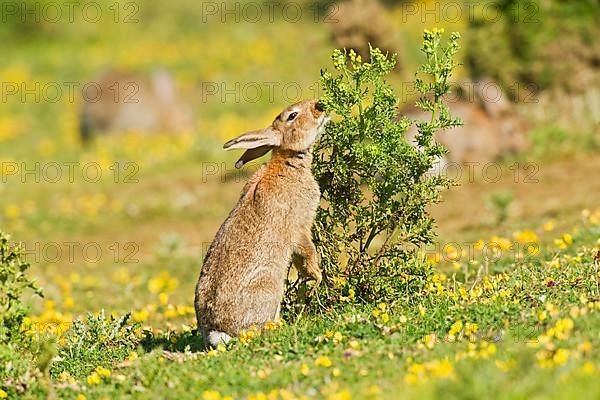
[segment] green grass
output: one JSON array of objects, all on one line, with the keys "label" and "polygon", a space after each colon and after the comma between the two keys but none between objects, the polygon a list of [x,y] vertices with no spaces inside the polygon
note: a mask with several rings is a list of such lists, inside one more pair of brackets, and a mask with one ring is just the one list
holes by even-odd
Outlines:
[{"label": "green grass", "polygon": [[[315,315],[288,316],[281,326],[262,333],[246,333],[226,347],[206,351],[191,326],[190,317],[166,317],[161,314],[162,306],[148,314],[154,328],[101,315],[88,317],[65,334],[57,343],[59,356],[50,367],[50,383],[35,380],[27,390],[29,397],[44,397],[48,386],[61,398],[77,398],[81,393],[88,398],[220,398],[217,394],[234,398],[328,398],[511,398],[561,398],[567,393],[578,398],[594,398],[600,390],[595,379],[600,363],[598,330],[600,326],[600,302],[598,264],[594,263],[600,232],[596,214],[574,227],[571,237],[533,227],[540,236],[540,253],[516,259],[512,250],[506,250],[493,262],[480,255],[455,260],[450,251],[443,261],[431,267],[426,280],[407,277],[407,291],[392,304],[364,305],[357,299],[347,301],[345,306]],[[168,292],[175,283],[166,276],[149,285]],[[14,395],[16,388],[5,383],[3,389]],[[126,288],[113,282],[118,292]],[[513,249],[520,245],[517,238],[512,243]],[[110,376],[102,376],[103,369],[110,371]]]}]

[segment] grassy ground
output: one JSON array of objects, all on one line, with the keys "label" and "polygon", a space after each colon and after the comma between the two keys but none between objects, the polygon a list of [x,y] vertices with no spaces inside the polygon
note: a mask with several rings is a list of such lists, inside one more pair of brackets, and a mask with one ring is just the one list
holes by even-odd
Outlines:
[{"label": "grassy ground", "polygon": [[[584,212],[577,223],[559,230],[551,220],[508,236],[501,235],[470,246],[471,257],[452,246],[428,253],[434,261],[427,279],[407,275],[408,292],[392,304],[361,305],[350,298],[345,307],[315,316],[302,316],[270,327],[265,333],[246,332],[231,344],[206,352],[192,330],[192,316],[187,314],[186,302],[174,307],[168,295],[177,293],[190,299],[192,283],[176,270],[147,280],[138,276],[121,282],[106,277],[101,283],[111,285],[115,293],[129,293],[137,280],[151,300],[143,308],[134,310],[127,330],[108,316],[91,316],[85,325],[77,325],[58,341],[59,356],[50,368],[51,384],[38,379],[28,393],[35,397],[48,384],[59,398],[126,398],[253,398],[257,399],[320,398],[488,398],[594,398],[600,394],[597,383],[600,299],[597,252],[600,238],[600,211]],[[71,308],[66,304],[46,302],[42,316],[32,318],[32,331],[42,322],[60,318],[60,313]],[[72,292],[78,279],[55,277],[61,299],[80,295]],[[174,258],[196,274],[198,263]],[[106,298],[99,289],[92,289],[91,299]],[[157,262],[146,267],[158,274]],[[119,295],[121,304],[128,299]]]},{"label": "grassy ground", "polygon": [[[516,171],[511,160],[500,165],[504,175],[495,183],[478,176],[450,190],[432,212],[439,222],[440,241],[425,253],[432,263],[426,279],[407,275],[407,292],[393,304],[364,305],[357,299],[349,299],[343,308],[288,319],[264,333],[247,332],[227,347],[205,352],[194,333],[193,290],[203,254],[255,165],[242,172],[233,172],[234,156],[220,153],[222,140],[267,123],[287,100],[282,92],[256,103],[213,97],[204,101],[199,98],[202,82],[237,83],[263,82],[299,83],[304,97],[312,96],[320,67],[327,66],[330,46],[324,26],[307,21],[291,24],[278,20],[257,30],[255,24],[199,23],[199,10],[177,0],[167,6],[187,12],[168,14],[160,1],[140,10],[143,24],[113,26],[109,23],[51,26],[51,36],[8,45],[0,69],[1,79],[16,83],[85,81],[109,64],[146,70],[160,63],[171,69],[196,109],[198,129],[194,135],[144,137],[134,134],[100,140],[95,146],[83,149],[77,139],[77,101],[37,102],[12,98],[0,109],[0,227],[26,243],[34,277],[45,292],[45,299],[30,299],[33,310],[25,329],[40,339],[39,359],[15,358],[12,349],[0,345],[0,397],[88,399],[117,398],[271,399],[312,398],[529,398],[598,397],[600,302],[598,264],[594,260],[600,236],[600,187],[595,175],[600,167],[598,156],[577,148],[567,155],[546,154],[552,143],[541,143],[532,159],[525,153]],[[418,39],[424,22],[412,19],[404,26],[407,44]],[[500,194],[513,198],[506,207],[506,219],[498,224],[499,206],[490,206]],[[57,164],[63,176],[55,182],[52,178]],[[537,163],[534,177],[524,160]],[[91,166],[99,166],[103,176],[97,180]],[[407,77],[413,64],[419,61],[407,59]],[[71,180],[69,162],[76,162]],[[31,373],[34,364],[43,372]]]}]

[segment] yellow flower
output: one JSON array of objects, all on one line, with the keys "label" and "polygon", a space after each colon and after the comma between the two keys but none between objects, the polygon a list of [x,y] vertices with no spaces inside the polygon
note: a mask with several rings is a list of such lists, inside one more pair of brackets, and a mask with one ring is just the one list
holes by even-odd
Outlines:
[{"label": "yellow flower", "polygon": [[95,372],[93,372],[93,373],[87,376],[87,383],[91,385],[96,385],[100,383],[101,379],[99,375]]},{"label": "yellow flower", "polygon": [[506,238],[497,236],[493,236],[490,240],[490,242],[489,247],[498,251],[508,250],[512,247],[512,243]]},{"label": "yellow flower", "polygon": [[216,350],[220,352],[225,352],[227,351],[227,347],[222,343],[221,343],[217,345]]},{"label": "yellow flower", "polygon": [[302,375],[307,376],[309,375],[310,371],[310,369],[306,363],[303,363],[301,366],[300,371]]},{"label": "yellow flower", "polygon": [[436,338],[435,334],[430,334],[432,335],[426,335],[423,341],[424,341],[425,346],[430,350],[434,348],[436,343]]},{"label": "yellow flower", "polygon": [[448,335],[453,335],[455,336],[461,332],[463,327],[463,324],[461,320],[457,320],[459,321],[454,322],[451,327],[448,333],[450,334]]},{"label": "yellow flower", "polygon": [[85,400],[87,399],[85,395],[81,394],[79,394],[76,399],[77,400]]},{"label": "yellow flower", "polygon": [[169,302],[168,301],[169,298],[167,293],[161,292],[159,295],[159,302],[161,305],[165,305]]},{"label": "yellow flower", "polygon": [[587,361],[589,362],[584,363],[584,364],[582,367],[582,372],[589,375],[594,374],[596,370],[595,365],[591,362]]},{"label": "yellow flower", "polygon": [[62,382],[74,383],[75,381],[74,379],[68,371],[62,371],[58,376],[58,380]]},{"label": "yellow flower", "polygon": [[15,204],[7,204],[9,205],[5,206],[4,212],[7,218],[10,219],[18,219],[21,214],[20,208]]},{"label": "yellow flower", "polygon": [[545,231],[549,232],[554,230],[555,226],[555,222],[554,220],[550,220],[545,223],[544,223],[543,227],[544,231]]},{"label": "yellow flower", "polygon": [[448,378],[453,376],[454,370],[453,365],[446,359],[442,361],[433,360],[435,361],[428,363],[427,367],[431,372],[434,377],[444,378]]},{"label": "yellow flower", "polygon": [[270,321],[269,319],[265,325],[265,330],[268,331],[276,330],[280,325],[280,323],[278,322]]},{"label": "yellow flower", "polygon": [[101,377],[110,377],[111,373],[110,370],[107,369],[102,367],[103,366],[98,366],[95,371]]},{"label": "yellow flower", "polygon": [[149,314],[148,310],[144,309],[142,309],[138,311],[134,311],[132,315],[134,320],[137,322],[142,322],[147,320],[149,316]]},{"label": "yellow flower", "polygon": [[8,393],[5,391],[1,389],[0,390],[0,398],[6,398],[8,397]]},{"label": "yellow flower", "polygon": [[171,277],[167,271],[163,271],[158,277],[151,278],[148,282],[148,289],[153,293],[158,293],[162,291],[169,292],[173,290],[178,287],[179,281],[175,278]]},{"label": "yellow flower", "polygon": [[178,315],[177,309],[173,305],[169,304],[166,309],[163,313],[166,319],[172,319],[177,317]]},{"label": "yellow flower", "polygon": [[339,332],[335,332],[334,336],[333,337],[334,344],[339,344],[343,339],[343,335]]},{"label": "yellow flower", "polygon": [[540,250],[539,247],[532,245],[528,245],[526,249],[529,254],[535,256],[539,255],[540,254]]},{"label": "yellow flower", "polygon": [[449,244],[445,246],[445,253],[449,260],[454,261],[458,260],[462,255],[462,251],[461,251],[455,246],[451,244]]},{"label": "yellow flower", "polygon": [[330,358],[326,356],[319,356],[315,361],[315,365],[327,368],[331,367],[333,363],[332,362]]},{"label": "yellow flower", "polygon": [[525,230],[517,232],[514,233],[513,236],[516,241],[522,244],[537,243],[538,241],[538,237],[536,233],[529,229],[525,229]]},{"label": "yellow flower", "polygon": [[389,320],[389,315],[387,313],[383,313],[382,315],[381,313],[381,320],[383,323],[387,323]]},{"label": "yellow flower", "polygon": [[327,400],[350,400],[351,396],[350,392],[346,389],[342,390],[342,391],[328,395]]},{"label": "yellow flower", "polygon": [[569,350],[559,348],[555,353],[552,358],[552,361],[557,365],[561,365],[565,364],[568,360],[569,354]]},{"label": "yellow flower", "polygon": [[222,398],[221,394],[217,391],[213,390],[208,390],[203,392],[202,397],[203,400],[221,400]]}]

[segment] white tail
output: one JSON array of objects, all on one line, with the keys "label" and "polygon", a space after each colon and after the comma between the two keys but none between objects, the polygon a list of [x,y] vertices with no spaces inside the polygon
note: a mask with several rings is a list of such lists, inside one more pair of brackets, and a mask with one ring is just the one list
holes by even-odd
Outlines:
[{"label": "white tail", "polygon": [[220,344],[226,344],[233,338],[227,334],[223,332],[217,331],[210,331],[207,336],[208,341],[209,343],[212,347],[216,347]]}]

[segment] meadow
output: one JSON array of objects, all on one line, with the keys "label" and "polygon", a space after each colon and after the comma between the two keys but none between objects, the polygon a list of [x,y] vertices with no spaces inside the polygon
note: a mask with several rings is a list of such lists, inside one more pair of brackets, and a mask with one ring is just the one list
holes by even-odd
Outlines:
[{"label": "meadow", "polygon": [[[28,292],[24,299],[31,309],[21,329],[35,343],[32,350],[18,353],[6,343],[0,344],[0,398],[61,398],[70,399],[157,398],[218,400],[458,398],[538,399],[545,398],[600,398],[600,270],[600,196],[598,132],[543,126],[534,128],[532,148],[495,164],[502,176],[492,179],[479,171],[458,177],[458,185],[443,193],[443,202],[429,209],[437,222],[437,242],[421,250],[428,267],[424,274],[405,273],[405,292],[394,301],[366,303],[350,294],[340,300],[339,308],[290,315],[262,331],[246,331],[228,345],[206,350],[195,331],[194,288],[206,249],[259,161],[239,171],[233,167],[237,155],[223,152],[222,143],[242,132],[268,124],[283,106],[293,101],[320,95],[319,70],[330,67],[331,44],[323,15],[308,14],[292,22],[277,13],[272,21],[253,22],[207,14],[207,9],[181,0],[168,2],[115,3],[120,11],[117,24],[111,2],[98,1],[106,17],[91,23],[76,13],[74,22],[44,23],[15,34],[4,23],[0,32],[7,37],[0,68],[3,95],[0,119],[0,229],[26,245],[29,274],[43,291],[43,299]],[[195,110],[196,130],[189,132],[148,136],[138,132],[103,137],[89,147],[81,144],[78,131],[79,95],[68,96],[69,81],[78,88],[103,69],[113,66],[148,71],[160,64],[174,73],[178,87]],[[467,22],[410,18],[396,27],[407,52],[402,69],[390,81],[400,92],[420,61],[418,50],[423,29],[432,25],[465,31]],[[393,22],[401,18],[398,10],[390,12]],[[468,73],[459,66],[457,78]],[[123,22],[133,11],[131,24]],[[17,90],[10,95],[6,83]]]}]

